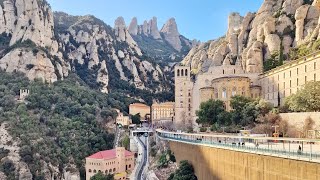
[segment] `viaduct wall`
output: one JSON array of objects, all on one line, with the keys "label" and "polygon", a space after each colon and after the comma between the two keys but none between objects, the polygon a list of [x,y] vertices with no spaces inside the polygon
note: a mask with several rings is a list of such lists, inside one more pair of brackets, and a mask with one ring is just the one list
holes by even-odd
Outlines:
[{"label": "viaduct wall", "polygon": [[174,152],[178,163],[182,160],[187,160],[194,166],[195,172],[199,180],[320,180],[320,164],[302,161],[274,157],[240,152],[202,146],[198,146],[189,144],[169,141],[170,149]]}]

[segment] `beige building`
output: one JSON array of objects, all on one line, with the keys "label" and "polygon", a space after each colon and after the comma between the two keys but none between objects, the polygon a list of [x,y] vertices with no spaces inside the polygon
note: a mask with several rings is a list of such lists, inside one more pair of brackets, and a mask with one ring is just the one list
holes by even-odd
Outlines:
[{"label": "beige building", "polygon": [[305,57],[285,64],[269,71],[261,75],[259,80],[261,85],[262,89],[263,98],[276,106],[283,105],[285,101],[285,98],[297,92],[297,90],[301,88],[309,81],[320,81],[320,52],[312,54]]},{"label": "beige building", "polygon": [[140,103],[134,103],[129,105],[129,114],[132,115],[140,114],[141,118],[141,120],[145,120],[146,118],[150,116],[150,112],[151,112],[150,106]]},{"label": "beige building", "polygon": [[102,151],[94,154],[86,158],[86,163],[85,167],[86,171],[86,180],[90,180],[90,178],[99,172],[101,172],[104,174],[114,174],[115,180],[122,180],[127,178],[127,172],[133,171],[134,167],[134,154],[126,150],[122,147],[118,147],[118,148],[110,150]]},{"label": "beige building", "polygon": [[132,124],[132,122],[129,116],[124,116],[123,113],[122,113],[118,110],[116,110],[118,114],[117,119],[116,117],[116,122],[117,124],[121,124],[123,126],[130,126],[128,125]]},{"label": "beige building", "polygon": [[161,104],[156,103],[152,105],[151,110],[152,125],[153,124],[159,124],[167,122],[172,122],[174,118],[175,108],[175,103],[173,102],[166,102],[164,103],[159,103]]},{"label": "beige building", "polygon": [[175,119],[174,123],[179,124],[192,124],[192,98],[193,92],[192,94],[194,83],[191,79],[191,76],[190,67],[182,66],[175,66]]},{"label": "beige building", "polygon": [[[211,99],[218,99],[224,101],[226,110],[231,110],[230,103],[231,96],[240,95],[253,98],[258,98],[260,97],[271,103],[276,107],[284,104],[285,98],[297,92],[298,89],[303,87],[308,81],[320,81],[320,51],[300,59],[292,61],[264,73],[262,73],[261,67],[254,71],[252,66],[250,66],[245,69],[239,60],[232,66],[227,58],[221,66],[212,66],[205,71],[207,72],[199,72],[193,79],[189,73],[190,68],[185,66],[176,66],[175,69],[175,116],[176,122],[182,122],[189,117],[193,120],[193,124],[196,125],[195,120],[197,119],[196,115],[196,111],[199,110],[200,104]],[[187,115],[189,116],[183,116],[180,114]]]},{"label": "beige building", "polygon": [[226,110],[230,110],[230,100],[233,95],[243,95],[248,97],[252,96],[255,97],[260,96],[260,89],[258,78],[260,74],[256,72],[252,73],[246,73],[245,71],[239,63],[232,65],[226,62],[219,66],[212,66],[205,72],[199,72],[195,77],[191,77],[190,73],[190,67],[182,66],[175,66],[175,122],[181,122],[185,124],[186,120],[190,122],[194,125],[196,125],[196,111],[199,110],[200,104],[211,99],[218,99],[224,101]]}]

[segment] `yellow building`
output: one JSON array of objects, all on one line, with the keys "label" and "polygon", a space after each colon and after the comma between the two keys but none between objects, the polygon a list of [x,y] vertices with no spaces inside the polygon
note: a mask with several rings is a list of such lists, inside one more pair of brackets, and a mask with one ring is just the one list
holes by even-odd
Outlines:
[{"label": "yellow building", "polygon": [[117,119],[116,117],[116,122],[117,124],[121,124],[123,126],[130,126],[128,125],[132,124],[132,122],[129,116],[124,116],[123,113],[122,113],[118,110],[116,110],[118,114]]},{"label": "yellow building", "polygon": [[151,112],[150,106],[140,103],[134,103],[129,105],[129,114],[132,115],[140,114],[141,118],[141,120],[144,120],[148,118],[149,115],[150,117],[150,110]]},{"label": "yellow building", "polygon": [[294,61],[292,61],[283,65],[273,69],[261,75],[259,81],[262,88],[262,94],[264,99],[270,102],[276,106],[283,105],[285,101],[285,98],[297,92],[298,89],[303,87],[308,81],[320,81],[320,52],[316,52],[318,53],[311,54],[307,56]]},{"label": "yellow building", "polygon": [[224,102],[226,111],[230,111],[231,110],[230,103],[232,97],[238,95],[249,97],[251,96],[251,82],[249,78],[244,76],[225,76],[213,80],[211,81],[211,85],[209,87],[205,87],[200,89],[200,103],[205,102],[209,100],[209,99],[220,100]]},{"label": "yellow building", "polygon": [[162,103],[158,104],[158,103],[153,104],[151,109],[152,109],[151,117],[152,119],[152,124],[159,124],[167,122],[173,122],[174,116],[175,111],[174,110],[175,103],[173,102],[164,102],[166,103]]},{"label": "yellow building", "polygon": [[94,154],[86,158],[86,163],[85,167],[86,171],[86,180],[90,180],[90,178],[99,172],[100,172],[104,174],[114,174],[115,180],[119,180],[126,179],[127,177],[127,172],[132,171],[134,168],[134,153],[129,152],[131,151],[127,151],[122,147],[118,147],[118,148],[110,150],[102,151]]}]

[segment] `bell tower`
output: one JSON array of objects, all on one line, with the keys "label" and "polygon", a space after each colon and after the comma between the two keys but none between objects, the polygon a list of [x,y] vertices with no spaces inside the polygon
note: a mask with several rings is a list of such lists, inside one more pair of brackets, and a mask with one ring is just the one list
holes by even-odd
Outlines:
[{"label": "bell tower", "polygon": [[191,70],[189,66],[182,66],[178,65],[176,66],[175,67],[175,119],[174,123],[177,124],[181,123],[184,124],[188,124],[192,125],[192,97],[193,83],[191,80],[191,74],[190,70]]}]

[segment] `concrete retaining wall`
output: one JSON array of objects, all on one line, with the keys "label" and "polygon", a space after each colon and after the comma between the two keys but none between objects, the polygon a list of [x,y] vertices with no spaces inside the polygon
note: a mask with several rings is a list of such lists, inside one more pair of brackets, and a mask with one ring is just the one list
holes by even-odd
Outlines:
[{"label": "concrete retaining wall", "polygon": [[286,159],[268,156],[240,152],[228,150],[207,147],[175,142],[169,142],[170,148],[174,153],[178,163],[182,160],[187,160],[194,166],[195,172],[199,180],[320,180],[320,164],[295,160]]}]

